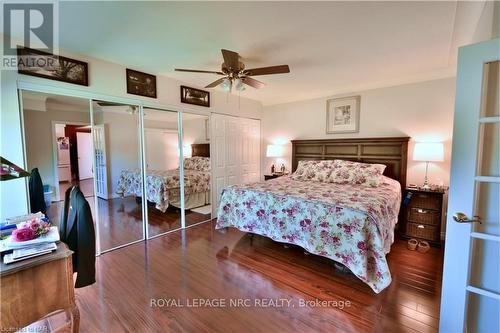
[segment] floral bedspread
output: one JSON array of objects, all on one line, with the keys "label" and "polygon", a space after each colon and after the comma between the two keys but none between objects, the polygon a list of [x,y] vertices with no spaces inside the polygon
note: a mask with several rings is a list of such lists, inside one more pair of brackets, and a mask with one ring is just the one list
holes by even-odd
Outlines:
[{"label": "floral bedspread", "polygon": [[378,294],[391,283],[391,276],[385,256],[389,251],[394,239],[394,228],[397,221],[401,200],[401,188],[398,182],[384,176],[381,184],[377,187],[348,184],[340,184],[294,180],[288,175],[270,181],[226,187],[222,192],[216,228],[235,227],[240,230],[262,235],[277,241],[299,245],[311,253],[327,257],[346,266],[359,278],[367,284]]},{"label": "floral bedspread", "polygon": [[[180,194],[180,178],[178,169],[170,170],[156,170],[148,169],[146,172],[146,196],[147,200],[156,204],[155,207],[160,211],[165,212],[169,205],[169,200],[179,200]],[[122,170],[118,183],[116,194],[123,195],[134,195],[142,198],[142,184],[141,169],[136,169]],[[184,169],[184,184],[185,194],[205,192],[210,190],[210,171],[199,171]]]}]

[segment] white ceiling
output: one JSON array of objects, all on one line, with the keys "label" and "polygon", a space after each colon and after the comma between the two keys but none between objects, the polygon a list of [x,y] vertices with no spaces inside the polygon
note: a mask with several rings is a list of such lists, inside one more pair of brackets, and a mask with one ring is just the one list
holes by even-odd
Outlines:
[{"label": "white ceiling", "polygon": [[71,2],[60,2],[59,13],[60,48],[118,63],[143,71],[165,75],[196,85],[203,86],[217,79],[217,75],[174,72],[175,67],[209,70],[218,70],[222,61],[220,49],[225,48],[239,52],[247,68],[286,64],[290,66],[291,73],[258,77],[268,86],[259,90],[249,87],[240,95],[270,104],[274,104],[402,83],[454,75],[454,70],[457,45],[467,42],[468,36],[472,36],[484,4],[476,2],[474,9],[461,10],[456,1],[444,2],[183,2]]}]

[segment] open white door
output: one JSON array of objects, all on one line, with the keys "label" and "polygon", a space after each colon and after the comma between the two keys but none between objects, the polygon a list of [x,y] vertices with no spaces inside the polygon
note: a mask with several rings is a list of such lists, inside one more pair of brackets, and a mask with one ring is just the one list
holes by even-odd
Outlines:
[{"label": "open white door", "polygon": [[108,188],[107,165],[106,145],[105,136],[105,125],[93,125],[94,137],[94,148],[95,166],[96,170],[95,174],[96,194],[99,198],[108,200]]},{"label": "open white door", "polygon": [[77,142],[77,147],[78,165],[79,179],[81,180],[91,178],[93,177],[92,162],[92,138],[91,133],[85,132],[76,132]]},{"label": "open white door", "polygon": [[[458,62],[451,174],[445,249],[440,325],[440,332],[500,332],[500,231],[499,211],[500,195],[500,172],[499,159],[500,142],[499,131],[500,127],[499,78],[500,38],[460,48]],[[475,220],[482,220],[481,225]]]}]

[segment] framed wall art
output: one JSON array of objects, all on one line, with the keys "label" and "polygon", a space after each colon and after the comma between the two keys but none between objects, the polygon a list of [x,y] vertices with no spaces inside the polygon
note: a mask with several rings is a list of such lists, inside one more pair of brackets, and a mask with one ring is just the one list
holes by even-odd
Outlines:
[{"label": "framed wall art", "polygon": [[127,68],[126,73],[127,93],[142,96],[153,98],[157,98],[156,76]]},{"label": "framed wall art", "polygon": [[327,134],[347,133],[355,133],[359,132],[360,102],[361,96],[349,96],[351,97],[336,98],[327,100],[326,131]]},{"label": "framed wall art", "polygon": [[180,87],[181,98],[181,102],[184,103],[190,104],[207,107],[210,107],[210,92],[194,88],[183,86]]}]

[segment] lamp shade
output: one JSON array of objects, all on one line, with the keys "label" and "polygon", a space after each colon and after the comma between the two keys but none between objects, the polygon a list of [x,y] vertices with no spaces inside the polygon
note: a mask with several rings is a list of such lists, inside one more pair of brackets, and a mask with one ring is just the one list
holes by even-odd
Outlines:
[{"label": "lamp shade", "polygon": [[[192,150],[191,146],[185,145],[183,145],[183,158],[188,158],[192,157]],[[180,156],[180,149],[178,149],[178,153]]]},{"label": "lamp shade", "polygon": [[283,147],[280,145],[269,145],[267,146],[266,155],[268,157],[282,157],[283,155]]},{"label": "lamp shade", "polygon": [[413,161],[425,161],[429,162],[436,161],[444,161],[444,147],[443,143],[416,143],[413,152]]}]

